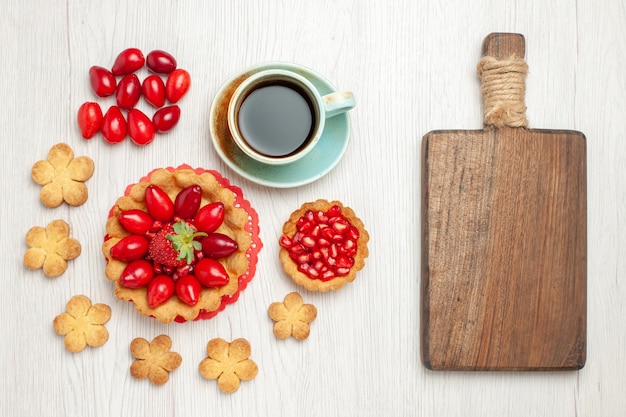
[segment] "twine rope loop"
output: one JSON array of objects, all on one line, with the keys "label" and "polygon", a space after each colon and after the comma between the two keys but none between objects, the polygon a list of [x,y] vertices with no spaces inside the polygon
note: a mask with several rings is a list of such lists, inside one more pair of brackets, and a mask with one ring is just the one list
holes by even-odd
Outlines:
[{"label": "twine rope loop", "polygon": [[484,56],[477,65],[477,71],[481,84],[484,111],[483,120],[485,126],[501,127],[505,126],[516,127],[527,127],[528,123],[526,116],[525,93],[526,85],[525,81],[528,70],[528,66],[524,59],[516,56],[512,56],[506,59],[497,59],[491,56]]}]

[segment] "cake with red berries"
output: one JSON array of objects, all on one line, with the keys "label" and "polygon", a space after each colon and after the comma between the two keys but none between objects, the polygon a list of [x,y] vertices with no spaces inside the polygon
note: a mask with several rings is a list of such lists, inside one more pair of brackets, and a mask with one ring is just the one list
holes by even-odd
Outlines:
[{"label": "cake with red berries", "polygon": [[355,280],[357,272],[363,268],[369,252],[367,246],[369,235],[362,222],[351,208],[345,206],[339,201],[320,200],[313,202],[305,203],[297,210],[293,212],[285,224],[279,242],[281,248],[279,255],[284,270],[295,282],[309,290],[323,292],[342,288],[347,283]]},{"label": "cake with red berries", "polygon": [[217,172],[183,166],[176,168],[156,169],[138,183],[127,187],[125,195],[120,197],[110,211],[102,251],[107,261],[106,277],[115,283],[115,296],[120,299],[133,302],[137,311],[165,323],[173,321],[181,322],[213,317],[228,304],[233,303],[254,275],[258,252],[262,246],[259,236],[258,217],[238,187],[233,186]]}]

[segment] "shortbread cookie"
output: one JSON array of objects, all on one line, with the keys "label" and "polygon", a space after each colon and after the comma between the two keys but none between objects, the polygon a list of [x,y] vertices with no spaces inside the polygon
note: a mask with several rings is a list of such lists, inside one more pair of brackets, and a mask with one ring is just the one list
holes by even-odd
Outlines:
[{"label": "shortbread cookie", "polygon": [[106,277],[115,283],[115,295],[120,299],[134,302],[137,312],[164,322],[212,318],[228,304],[235,302],[255,273],[258,253],[262,246],[259,235],[257,214],[243,197],[243,193],[216,172],[202,169],[192,169],[186,166],[155,170],[137,184],[128,187],[125,195],[118,199],[110,212],[102,251],[107,261]]},{"label": "shortbread cookie", "polygon": [[249,358],[251,351],[250,343],[247,340],[240,338],[229,343],[219,337],[211,340],[207,346],[208,357],[200,362],[199,368],[200,374],[207,379],[217,379],[218,385],[223,392],[232,393],[238,389],[241,380],[251,380],[258,374],[258,368],[255,362]]},{"label": "shortbread cookie", "polygon": [[367,244],[369,236],[362,222],[350,208],[338,201],[316,200],[318,201],[303,204],[299,209],[293,212],[283,227],[283,233],[279,241],[281,247],[279,255],[284,271],[298,284],[312,291],[324,291],[341,289],[347,282],[352,282],[356,277],[356,273],[364,267],[366,258],[369,254]]},{"label": "shortbread cookie", "polygon": [[59,143],[50,149],[47,160],[38,161],[33,165],[31,173],[33,180],[38,184],[43,186],[40,192],[40,199],[45,206],[52,208],[60,206],[64,201],[71,206],[78,206],[84,204],[88,197],[88,191],[84,182],[92,177],[94,170],[93,160],[85,156],[75,158],[72,150],[66,143]]},{"label": "shortbread cookie", "polygon": [[103,345],[107,341],[109,336],[108,331],[104,325],[111,318],[111,310],[108,305],[99,303],[92,305],[91,300],[87,297],[83,295],[76,295],[67,302],[66,311],[55,317],[53,324],[56,333],[65,336],[64,341],[67,350],[71,352],[78,352],[83,350],[87,346],[97,347]]},{"label": "shortbread cookie", "polygon": [[52,278],[60,276],[67,268],[67,261],[74,259],[80,255],[81,251],[81,245],[77,240],[69,237],[70,231],[69,225],[64,220],[54,220],[44,228],[37,226],[32,227],[27,233],[25,239],[29,248],[24,255],[24,263],[26,267],[33,270],[42,268],[45,275]]},{"label": "shortbread cookie", "polygon": [[165,384],[169,378],[169,373],[179,367],[182,362],[182,358],[180,354],[170,351],[172,344],[171,339],[166,335],[159,335],[150,342],[142,338],[136,338],[131,342],[130,349],[132,355],[135,359],[130,368],[130,372],[133,377],[137,379],[142,379],[147,378],[155,385],[159,386]]},{"label": "shortbread cookie", "polygon": [[310,335],[310,328],[309,324],[317,317],[317,310],[315,306],[311,304],[304,304],[301,295],[296,292],[292,292],[285,297],[283,302],[275,302],[271,304],[268,310],[269,317],[275,322],[273,330],[276,337],[281,339],[285,339],[292,336],[298,340],[304,340]]}]

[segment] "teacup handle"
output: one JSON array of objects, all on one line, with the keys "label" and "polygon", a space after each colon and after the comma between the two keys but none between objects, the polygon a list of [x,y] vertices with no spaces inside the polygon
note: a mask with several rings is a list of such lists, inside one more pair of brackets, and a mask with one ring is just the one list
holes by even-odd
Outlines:
[{"label": "teacup handle", "polygon": [[352,92],[336,92],[323,96],[322,99],[325,105],[325,117],[329,118],[345,112],[355,107],[356,102],[354,96]]}]

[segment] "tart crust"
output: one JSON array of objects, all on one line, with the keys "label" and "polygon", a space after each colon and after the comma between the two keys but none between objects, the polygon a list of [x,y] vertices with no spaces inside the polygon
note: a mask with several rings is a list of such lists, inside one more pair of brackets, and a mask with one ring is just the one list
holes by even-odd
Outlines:
[{"label": "tart crust", "polygon": [[299,209],[293,212],[283,226],[283,235],[292,238],[296,232],[298,220],[309,210],[316,212],[321,211],[325,212],[335,205],[340,206],[342,216],[353,226],[359,230],[360,235],[357,241],[357,250],[354,259],[355,261],[348,274],[344,276],[339,276],[327,281],[312,278],[298,270],[298,264],[290,258],[288,250],[281,246],[279,254],[279,258],[282,264],[284,270],[292,279],[297,284],[302,286],[311,291],[325,292],[331,290],[337,290],[343,287],[347,283],[355,280],[357,272],[363,268],[365,264],[365,260],[369,254],[367,244],[369,240],[369,235],[364,226],[363,222],[359,219],[351,208],[343,205],[340,201],[329,201],[322,199],[312,202],[304,203]]},{"label": "tart crust", "polygon": [[[182,166],[176,169],[171,168],[155,170],[140,182],[128,187],[124,196],[119,198],[111,210],[106,225],[106,236],[102,247],[102,251],[107,261],[105,272],[107,278],[115,283],[115,296],[120,299],[133,302],[137,311],[143,315],[153,317],[162,322],[168,323],[174,320],[181,322],[212,317],[227,305],[237,300],[239,294],[254,275],[258,251],[263,247],[258,237],[258,223],[257,214],[242,197],[241,190],[232,186],[216,172],[198,169],[194,170],[187,166]],[[151,184],[156,185],[168,194],[173,201],[180,190],[194,184],[200,185],[202,192],[201,207],[212,202],[221,201],[225,208],[225,217],[223,223],[216,231],[234,239],[238,245],[237,251],[225,259],[218,260],[225,268],[229,276],[229,281],[225,286],[210,288],[203,287],[197,304],[193,306],[187,305],[175,295],[163,304],[153,308],[147,304],[146,287],[133,289],[124,287],[118,281],[127,263],[113,258],[109,250],[123,238],[129,235],[119,221],[119,214],[123,211],[133,209],[147,211],[144,197],[146,188]]]}]

